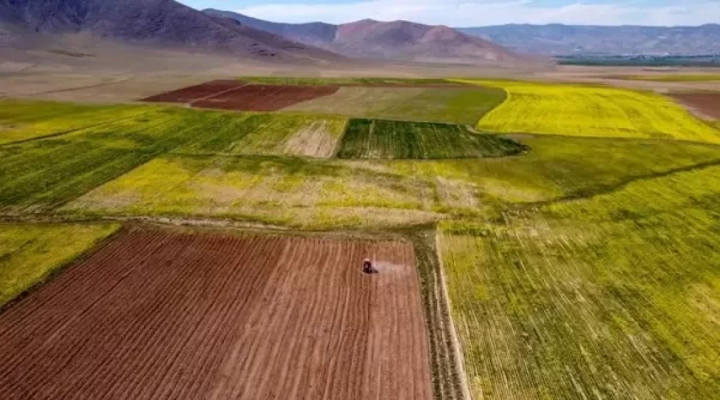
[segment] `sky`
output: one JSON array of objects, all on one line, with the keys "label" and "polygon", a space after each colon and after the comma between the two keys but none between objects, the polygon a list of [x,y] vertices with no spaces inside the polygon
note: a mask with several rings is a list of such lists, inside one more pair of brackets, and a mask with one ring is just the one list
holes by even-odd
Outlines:
[{"label": "sky", "polygon": [[293,23],[321,21],[331,23],[344,23],[369,18],[385,21],[401,19],[427,24],[465,27],[520,23],[544,24],[550,23],[606,25],[661,25],[665,26],[694,25],[709,23],[720,23],[720,0],[334,0],[178,0],[182,3],[198,9],[213,8],[234,11],[257,18],[278,22],[289,22]]}]

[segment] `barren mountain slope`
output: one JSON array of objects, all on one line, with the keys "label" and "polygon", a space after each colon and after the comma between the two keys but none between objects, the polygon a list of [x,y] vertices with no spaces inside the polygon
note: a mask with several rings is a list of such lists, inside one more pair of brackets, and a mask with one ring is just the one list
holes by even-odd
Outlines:
[{"label": "barren mountain slope", "polygon": [[13,20],[17,23],[26,25],[30,30],[41,33],[72,33],[89,32],[96,36],[117,41],[175,47],[188,47],[206,51],[221,51],[256,58],[276,58],[288,60],[321,59],[338,59],[334,54],[290,41],[247,26],[209,16],[172,0],[0,0],[0,21]]},{"label": "barren mountain slope", "polygon": [[521,60],[521,57],[485,39],[467,35],[445,26],[431,26],[404,21],[383,22],[371,20],[364,20],[336,26],[322,23],[294,24],[274,23],[253,18],[231,12],[210,9],[203,11],[209,15],[232,18],[242,23],[305,43],[325,48],[346,55],[356,57],[391,58],[417,60],[445,61],[468,60],[483,62],[511,62]]}]

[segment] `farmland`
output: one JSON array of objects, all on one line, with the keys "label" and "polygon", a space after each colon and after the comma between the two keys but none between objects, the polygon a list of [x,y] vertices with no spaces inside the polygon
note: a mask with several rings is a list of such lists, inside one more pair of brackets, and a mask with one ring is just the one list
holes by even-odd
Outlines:
[{"label": "farmland", "polygon": [[249,114],[244,116],[225,116],[225,124],[220,124],[217,130],[210,131],[184,146],[177,149],[177,153],[198,155],[207,154],[246,155],[287,155],[329,158],[335,155],[339,140],[345,131],[347,120],[341,117],[330,117],[278,114]]},{"label": "farmland", "polygon": [[720,337],[718,327],[720,288],[720,269],[718,224],[720,217],[718,198],[720,167],[712,165],[628,183],[608,192],[569,201],[552,202],[537,210],[504,214],[504,222],[446,223],[441,240],[453,306],[465,352],[465,363],[475,395],[487,398],[530,399],[552,397],[657,398],[712,398],[720,389]]},{"label": "farmland", "polygon": [[338,78],[321,78],[299,77],[259,77],[244,77],[240,78],[241,81],[265,85],[288,85],[311,86],[396,86],[404,87],[417,86],[456,86],[461,84],[440,78],[433,79],[423,78]]},{"label": "farmland", "polygon": [[46,279],[58,269],[66,264],[118,229],[120,225],[112,224],[100,224],[88,225],[72,224],[52,225],[0,224],[0,308],[26,290]]},{"label": "farmland", "polygon": [[663,82],[699,82],[720,81],[720,74],[671,74],[667,75],[657,74],[651,75],[630,75],[618,76],[619,79],[648,81]]},{"label": "farmland", "polygon": [[129,171],[141,164],[190,140],[198,130],[208,129],[212,131],[213,122],[230,117],[223,114],[200,113],[177,109],[162,109],[120,121],[78,130],[59,137],[0,147],[0,209],[9,212],[36,211],[55,207]]},{"label": "farmland", "polygon": [[427,159],[472,158],[515,155],[523,151],[523,147],[514,141],[493,135],[479,135],[471,132],[464,126],[443,124],[377,120],[352,119],[343,141],[342,148],[338,155],[341,158]]},{"label": "farmland", "polygon": [[686,105],[690,110],[698,113],[704,117],[717,120],[720,119],[720,93],[707,92],[705,93],[675,93],[670,95],[682,104]]},{"label": "farmland", "polygon": [[129,118],[151,111],[148,107],[134,105],[128,106],[100,106],[50,102],[35,102],[4,100],[0,102],[0,145],[15,142],[62,134],[87,127],[96,126]]},{"label": "farmland", "polygon": [[[407,242],[273,237],[164,232],[157,230],[132,230],[121,235],[47,285],[28,296],[0,315],[0,389],[5,398],[109,397],[114,398],[213,398],[217,399],[284,398],[348,399],[383,398],[418,400],[432,400],[429,358],[420,293],[412,245]],[[357,271],[357,259],[372,255],[382,273],[372,278]],[[66,307],[43,307],[49,301]]]},{"label": "farmland", "polygon": [[[599,86],[514,81],[369,78],[243,78],[211,81],[146,98],[145,105],[92,105],[7,100],[0,114],[0,398],[273,398],[461,400],[465,386],[477,399],[709,399],[720,390],[720,257],[720,131],[716,121],[701,121],[671,99],[654,94]],[[373,260],[381,273],[367,276],[359,270],[365,257]],[[227,104],[230,111],[199,109],[207,101]],[[178,79],[180,86],[203,79]]]},{"label": "farmland", "polygon": [[337,94],[297,104],[284,109],[288,111],[333,114],[362,118],[387,119],[464,124],[473,125],[485,114],[504,101],[506,93],[496,88],[474,87],[451,87],[429,88],[420,86],[414,87],[341,87]]},{"label": "farmland", "polygon": [[508,91],[508,100],[483,117],[477,126],[479,130],[494,132],[552,134],[587,137],[674,139],[715,143],[720,143],[720,132],[710,127],[670,100],[656,94],[604,87],[540,84],[520,82],[480,81],[478,83],[503,87]]},{"label": "farmland", "polygon": [[[621,143],[611,139],[562,138],[537,136],[522,140],[532,151],[517,157],[418,161],[408,160],[324,160],[271,158],[189,157],[178,155],[159,157],[67,204],[61,211],[73,214],[183,216],[226,218],[311,229],[380,228],[431,222],[454,216],[478,216],[515,203],[530,203],[570,196],[581,196],[595,188],[611,187],[643,176],[666,173],[701,163],[712,163],[720,160],[717,148],[709,145],[635,140]],[[588,146],[594,149],[591,155],[586,154]]]}]

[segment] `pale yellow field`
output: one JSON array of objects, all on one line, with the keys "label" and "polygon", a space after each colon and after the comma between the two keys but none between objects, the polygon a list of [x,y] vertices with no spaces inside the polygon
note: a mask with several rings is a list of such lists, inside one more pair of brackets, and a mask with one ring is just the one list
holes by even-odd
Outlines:
[{"label": "pale yellow field", "polygon": [[684,109],[667,98],[648,92],[638,92],[615,88],[572,85],[558,85],[524,82],[502,81],[471,81],[483,85],[502,87],[509,93],[505,102],[482,118],[477,126],[480,130],[493,132],[550,134],[591,137],[672,139],[716,143],[720,143],[720,131],[697,119]]}]

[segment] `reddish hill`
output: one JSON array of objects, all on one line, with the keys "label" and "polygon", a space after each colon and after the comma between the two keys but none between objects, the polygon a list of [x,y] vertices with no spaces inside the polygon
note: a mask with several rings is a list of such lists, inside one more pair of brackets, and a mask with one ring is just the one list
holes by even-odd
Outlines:
[{"label": "reddish hill", "polygon": [[471,36],[445,26],[432,26],[403,21],[383,22],[372,20],[364,20],[342,25],[333,25],[317,23],[307,24],[287,24],[264,21],[231,12],[214,10],[204,10],[208,15],[232,18],[244,24],[284,36],[297,41],[321,47],[347,56],[362,57],[404,59],[424,61],[461,62],[481,62],[510,63],[528,60],[502,47],[482,38]]}]

